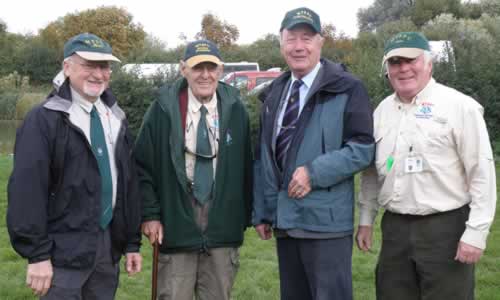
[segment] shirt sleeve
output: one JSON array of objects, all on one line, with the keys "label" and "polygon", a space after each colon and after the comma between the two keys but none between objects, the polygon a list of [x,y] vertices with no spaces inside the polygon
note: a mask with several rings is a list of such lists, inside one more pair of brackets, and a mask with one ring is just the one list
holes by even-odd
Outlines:
[{"label": "shirt sleeve", "polygon": [[486,248],[486,240],[489,233],[489,229],[495,216],[496,200],[496,183],[495,166],[492,151],[486,126],[483,116],[483,109],[479,104],[475,103],[465,106],[462,114],[463,120],[459,123],[463,124],[456,134],[457,144],[457,151],[463,163],[471,201],[469,205],[470,209],[469,217],[466,223],[466,229],[461,238],[462,243],[463,242],[482,249]]},{"label": "shirt sleeve", "polygon": [[359,212],[359,225],[364,226],[372,226],[378,213],[379,205],[377,201],[377,198],[379,191],[378,177],[375,165],[372,163],[369,168],[361,172],[360,185],[360,191],[358,200]]}]

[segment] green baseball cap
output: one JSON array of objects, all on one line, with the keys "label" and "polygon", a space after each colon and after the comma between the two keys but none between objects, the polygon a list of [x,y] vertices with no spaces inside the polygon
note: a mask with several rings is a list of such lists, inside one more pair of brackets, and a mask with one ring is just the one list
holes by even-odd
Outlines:
[{"label": "green baseball cap", "polygon": [[280,32],[284,29],[291,29],[297,25],[302,24],[306,24],[310,26],[316,33],[321,33],[321,28],[320,17],[312,10],[305,7],[301,7],[287,12],[284,18],[281,23]]},{"label": "green baseball cap", "polygon": [[71,38],[65,43],[64,48],[64,59],[74,54],[78,55],[84,59],[91,61],[113,61],[120,62],[119,59],[112,55],[112,49],[110,44],[93,34],[87,33],[83,33],[75,36]]},{"label": "green baseball cap", "polygon": [[388,40],[385,46],[384,51],[384,55],[383,62],[392,57],[396,57],[396,56],[408,58],[415,58],[419,56],[425,52],[423,51],[430,51],[430,46],[428,41],[426,37],[422,34],[418,32],[402,32],[397,34]]},{"label": "green baseball cap", "polygon": [[211,62],[218,65],[222,65],[222,63],[219,51],[216,45],[212,42],[208,40],[198,40],[188,44],[185,50],[184,57],[184,62],[191,68],[202,62]]}]

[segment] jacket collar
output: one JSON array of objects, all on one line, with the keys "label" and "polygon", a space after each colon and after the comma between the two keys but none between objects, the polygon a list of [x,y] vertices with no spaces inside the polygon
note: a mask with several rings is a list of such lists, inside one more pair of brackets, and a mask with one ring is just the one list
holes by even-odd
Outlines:
[{"label": "jacket collar", "polygon": [[[43,106],[48,109],[63,112],[68,114],[71,106],[73,102],[72,95],[69,78],[66,78],[61,86],[55,86],[51,93],[46,97],[46,102]],[[101,101],[110,108],[111,112],[120,120],[124,120],[126,117],[125,112],[118,106],[117,101],[114,95],[112,94],[111,89],[107,88],[100,97]]]},{"label": "jacket collar", "polygon": [[[182,123],[182,115],[180,110],[179,99],[180,91],[187,88],[187,80],[182,78],[171,84],[160,89],[159,94],[158,102],[161,108],[169,117],[172,125],[169,135],[169,146],[171,150],[171,160],[174,165],[178,181],[186,193],[188,191],[186,169],[185,171],[184,142],[184,135]],[[220,119],[220,136],[225,136],[231,117],[231,113],[233,106],[239,100],[239,91],[231,86],[219,81],[218,86],[216,91],[217,95],[217,107]],[[223,156],[224,147],[219,147],[219,157]]]},{"label": "jacket collar", "polygon": [[[358,80],[348,72],[346,71],[346,67],[342,64],[338,63],[334,63],[327,59],[320,59],[321,67],[309,91],[309,95],[313,95],[319,92],[324,92],[332,94],[339,94],[344,93],[350,90]],[[291,72],[287,71],[277,78],[259,95],[259,99],[263,101],[268,98],[271,91],[276,88],[282,91],[291,78]]]}]

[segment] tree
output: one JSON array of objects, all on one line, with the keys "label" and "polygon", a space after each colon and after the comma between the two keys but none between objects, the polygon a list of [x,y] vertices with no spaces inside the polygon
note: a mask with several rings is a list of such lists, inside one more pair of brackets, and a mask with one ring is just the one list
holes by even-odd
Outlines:
[{"label": "tree", "polygon": [[7,31],[7,26],[5,22],[1,19],[0,20],[0,35],[4,35]]},{"label": "tree", "polygon": [[127,58],[127,62],[147,63],[170,62],[167,59],[168,54],[166,44],[155,36],[148,34],[145,38],[142,48],[136,48],[132,50]]},{"label": "tree", "polygon": [[351,39],[344,34],[344,32],[338,32],[335,26],[331,23],[327,23],[322,26],[322,35],[324,38],[324,43],[322,51],[322,56],[331,60],[341,62],[347,65],[351,64],[352,43]]},{"label": "tree", "polygon": [[456,17],[461,17],[461,5],[460,0],[420,0],[415,2],[415,5],[411,8],[410,13],[411,18],[414,23],[419,27],[423,26],[424,24],[433,19],[437,16],[441,14],[446,13],[451,14]]},{"label": "tree", "polygon": [[213,42],[218,45],[221,49],[226,49],[232,46],[236,41],[239,37],[239,31],[237,27],[222,20],[218,17],[210,13],[203,15],[201,23],[201,31],[195,35],[197,39],[207,39]]},{"label": "tree", "polygon": [[15,61],[16,67],[20,74],[30,77],[31,82],[39,84],[51,82],[53,78],[61,68],[61,61],[59,57],[59,51],[49,47],[41,40],[39,36],[33,36],[29,37],[26,37],[25,41],[19,50]]},{"label": "tree", "polygon": [[68,14],[51,23],[43,29],[39,33],[43,41],[50,47],[62,52],[64,43],[70,38],[80,33],[87,32],[95,34],[102,38],[111,44],[115,55],[122,58],[126,57],[133,49],[142,48],[144,43],[146,34],[140,24],[136,24],[132,22],[133,18],[125,9],[112,6],[107,7],[103,6],[102,7],[87,10],[73,14]]},{"label": "tree", "polygon": [[233,57],[226,53],[226,57],[231,57],[232,61],[245,61],[258,62],[262,70],[266,70],[270,68],[276,67],[285,68],[286,64],[280,53],[280,47],[279,36],[275,34],[268,34],[249,45],[240,47],[239,56]]},{"label": "tree", "polygon": [[386,22],[399,20],[404,17],[408,16],[409,12],[409,9],[415,5],[416,0],[376,0],[371,6],[367,8],[363,8],[359,9],[357,14],[359,30],[362,31],[372,31]]}]

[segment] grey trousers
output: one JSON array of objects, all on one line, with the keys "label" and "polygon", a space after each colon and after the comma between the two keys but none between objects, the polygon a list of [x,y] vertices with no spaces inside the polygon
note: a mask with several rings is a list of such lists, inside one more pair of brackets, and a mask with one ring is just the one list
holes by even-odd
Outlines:
[{"label": "grey trousers", "polygon": [[119,280],[119,264],[112,263],[110,232],[108,228],[106,231],[100,231],[97,244],[95,264],[90,268],[86,269],[76,269],[60,268],[54,267],[54,275],[51,286],[48,292],[45,296],[40,298],[42,300],[110,300],[114,299]]},{"label": "grey trousers", "polygon": [[239,266],[239,252],[238,248],[215,248],[207,250],[209,252],[195,252],[168,254],[159,254],[158,283],[158,299],[161,300],[230,300],[230,294]]}]

